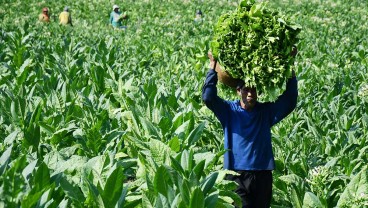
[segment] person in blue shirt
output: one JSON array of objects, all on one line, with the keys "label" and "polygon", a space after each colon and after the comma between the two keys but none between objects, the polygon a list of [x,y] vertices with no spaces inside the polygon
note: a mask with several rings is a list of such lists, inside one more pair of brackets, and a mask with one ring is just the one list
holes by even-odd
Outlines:
[{"label": "person in blue shirt", "polygon": [[110,15],[110,23],[114,28],[119,29],[126,29],[127,27],[122,24],[122,21],[126,19],[127,19],[127,15],[125,13],[123,14],[119,11],[119,7],[117,5],[113,5],[113,10]]},{"label": "person in blue shirt", "polygon": [[[215,115],[222,125],[224,133],[224,147],[227,151],[224,156],[224,169],[233,170],[240,175],[227,175],[227,179],[237,182],[238,186],[235,192],[242,198],[243,207],[253,207],[257,208],[266,207],[270,207],[272,196],[272,172],[275,168],[275,164],[271,142],[271,127],[279,122],[288,115],[295,109],[298,95],[297,85],[297,81],[294,70],[292,76],[287,82],[286,89],[283,94],[279,96],[275,102],[268,102],[262,103],[257,101],[257,89],[245,86],[243,80],[238,80],[236,89],[240,100],[231,101],[225,100],[217,96],[217,86],[218,78],[215,70],[217,62],[209,51],[210,67],[202,91],[202,98],[205,104]],[[290,55],[296,56],[296,47]]]}]

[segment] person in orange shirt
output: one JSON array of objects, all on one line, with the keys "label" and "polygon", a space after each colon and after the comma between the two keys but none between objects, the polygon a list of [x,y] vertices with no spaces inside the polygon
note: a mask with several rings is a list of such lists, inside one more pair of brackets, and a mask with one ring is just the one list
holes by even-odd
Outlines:
[{"label": "person in orange shirt", "polygon": [[66,6],[64,9],[64,11],[60,13],[59,18],[61,26],[62,25],[66,25],[71,24],[69,25],[73,26],[72,24],[72,20],[71,15],[69,11],[69,8]]},{"label": "person in orange shirt", "polygon": [[42,12],[39,16],[39,21],[44,22],[50,22],[50,20],[49,9],[46,7],[42,9]]}]

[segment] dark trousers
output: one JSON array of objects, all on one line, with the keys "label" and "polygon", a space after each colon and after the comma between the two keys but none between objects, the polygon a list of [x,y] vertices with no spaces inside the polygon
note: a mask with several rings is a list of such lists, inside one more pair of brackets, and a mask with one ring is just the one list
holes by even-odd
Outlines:
[{"label": "dark trousers", "polygon": [[271,203],[272,195],[272,170],[267,170],[263,171],[235,171],[240,174],[239,176],[227,175],[225,179],[234,181],[239,184],[235,192],[241,197],[242,201],[243,208],[269,208]]}]

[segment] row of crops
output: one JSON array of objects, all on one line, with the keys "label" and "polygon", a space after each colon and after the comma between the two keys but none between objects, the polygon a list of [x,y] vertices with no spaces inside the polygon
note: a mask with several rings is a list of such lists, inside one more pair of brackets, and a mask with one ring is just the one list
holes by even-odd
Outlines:
[{"label": "row of crops", "polygon": [[[238,2],[229,0],[165,1],[154,0],[113,2],[100,0],[90,1],[63,1],[4,0],[0,8],[0,118],[0,207],[230,207],[241,202],[234,192],[235,184],[224,179],[226,171],[222,170],[223,140],[221,125],[201,101],[201,89],[208,66],[207,53],[214,25],[221,14],[236,8]],[[368,207],[367,143],[368,135],[368,29],[367,2],[363,0],[278,0],[269,2],[268,6],[285,14],[302,27],[295,66],[299,85],[299,96],[296,110],[272,130],[276,169],[274,175],[272,207]],[[108,24],[108,18],[113,4],[118,4],[129,16],[127,31],[113,30]],[[60,27],[57,22],[58,13],[67,5],[71,9],[74,27]],[[48,6],[52,15],[51,24],[42,24],[36,21],[43,6]],[[204,22],[193,22],[196,8],[204,12]],[[222,87],[219,94],[226,99],[235,97]]]}]

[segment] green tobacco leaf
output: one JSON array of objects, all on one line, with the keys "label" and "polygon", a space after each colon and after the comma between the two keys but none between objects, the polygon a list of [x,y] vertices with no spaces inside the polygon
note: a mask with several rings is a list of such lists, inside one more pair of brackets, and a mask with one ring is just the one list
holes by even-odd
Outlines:
[{"label": "green tobacco leaf", "polygon": [[[222,190],[220,190],[219,195],[219,199],[226,199],[227,202],[231,204],[234,203],[236,206],[241,207],[242,201],[239,195],[234,191],[236,189],[226,189],[226,187]],[[234,183],[236,182],[231,181]]]},{"label": "green tobacco leaf", "polygon": [[40,198],[37,203],[36,207],[42,208],[47,207],[48,207],[49,203],[52,203],[53,201],[53,199],[49,200],[50,197],[51,199],[52,191],[53,191],[55,187],[52,187],[50,188],[42,194]]},{"label": "green tobacco leaf", "polygon": [[161,208],[165,207],[169,208],[170,206],[170,204],[167,198],[163,195],[159,193],[158,196],[158,197],[156,201],[155,208]]},{"label": "green tobacco leaf", "polygon": [[36,151],[40,141],[40,125],[39,127],[38,122],[40,119],[42,110],[42,106],[43,106],[42,102],[39,102],[33,112],[30,120],[25,127],[24,133],[24,137],[23,144],[27,147],[33,146],[33,151]]},{"label": "green tobacco leaf", "polygon": [[189,200],[191,199],[190,194],[191,196],[191,191],[190,187],[189,182],[187,179],[183,179],[181,184],[179,184],[179,189],[181,194],[182,200],[186,205],[187,207],[189,204]]},{"label": "green tobacco leaf", "polygon": [[50,177],[50,171],[46,164],[43,162],[42,162],[39,167],[38,167],[33,180],[33,184],[35,185],[33,189],[37,191],[41,191],[43,190],[51,184]]},{"label": "green tobacco leaf", "polygon": [[64,172],[65,170],[72,171],[79,169],[80,169],[86,165],[87,161],[87,157],[83,156],[74,155],[69,158],[66,158],[58,152],[54,151],[49,153],[44,157],[44,161],[48,166],[49,168],[54,170],[53,174]]},{"label": "green tobacco leaf", "polygon": [[212,193],[212,194],[206,197],[205,200],[205,207],[215,207],[216,204],[218,200],[218,193]]},{"label": "green tobacco leaf", "polygon": [[[178,119],[183,117],[181,115],[176,121],[176,122],[175,124],[173,119],[173,129],[175,130],[175,134],[180,135],[178,134],[185,133],[187,128],[189,124],[189,121],[182,122],[182,120],[180,119]],[[175,126],[177,125],[178,125],[176,129]]]},{"label": "green tobacco leaf", "polygon": [[194,172],[196,176],[198,181],[200,181],[200,177],[201,179],[202,175],[206,174],[204,172],[205,163],[205,160],[200,161],[194,168],[193,171]]},{"label": "green tobacco leaf", "polygon": [[123,190],[120,197],[118,201],[117,207],[122,207],[124,205],[126,197],[128,192],[128,188],[130,187],[126,186],[123,188]]},{"label": "green tobacco leaf", "polygon": [[68,208],[69,200],[68,199],[64,199],[58,204],[58,208]]},{"label": "green tobacco leaf", "polygon": [[291,192],[290,196],[291,198],[291,202],[293,205],[293,207],[300,208],[302,208],[302,202],[301,198],[302,198],[301,194],[299,194],[295,185],[293,184],[291,184]]},{"label": "green tobacco leaf", "polygon": [[150,199],[153,198],[153,197],[147,196],[152,194],[145,192],[142,193],[142,194],[142,201],[141,205],[144,207],[151,208],[153,207],[153,202],[154,204],[156,196],[155,198],[154,196],[154,199]]},{"label": "green tobacco leaf", "polygon": [[204,194],[200,188],[198,187],[196,187],[192,193],[191,196],[189,207],[192,208],[204,208],[205,203],[204,202]]},{"label": "green tobacco leaf", "polygon": [[337,207],[347,207],[352,204],[351,203],[352,201],[356,201],[363,196],[367,196],[368,190],[368,175],[367,170],[368,172],[368,166],[365,166],[359,173],[354,176],[341,195],[337,204]]},{"label": "green tobacco leaf", "polygon": [[188,152],[188,150],[184,150],[182,153],[181,158],[181,167],[186,171],[191,171],[195,162],[194,158],[194,154],[193,151],[189,150]]},{"label": "green tobacco leaf", "polygon": [[40,191],[34,193],[30,192],[26,197],[24,197],[21,202],[21,207],[27,208],[31,208],[35,207],[35,206],[37,202],[40,198],[42,196],[42,192]]},{"label": "green tobacco leaf", "polygon": [[51,188],[49,187],[53,187],[52,189],[54,189],[54,185],[55,184],[51,185],[49,170],[45,163],[42,162],[38,168],[37,169],[33,177],[32,182],[33,186],[31,190],[23,199],[21,203],[23,208],[24,207],[33,207],[35,206],[37,202],[39,202],[43,194],[47,190]]},{"label": "green tobacco leaf", "polygon": [[153,139],[151,139],[149,143],[150,152],[153,159],[157,164],[168,164],[170,159],[169,157],[173,154],[171,149],[168,145],[164,143],[159,140]]},{"label": "green tobacco leaf", "polygon": [[160,193],[166,197],[168,197],[168,187],[173,185],[172,181],[168,172],[165,166],[160,166],[157,170],[155,174],[153,183],[154,185],[155,192],[156,192]]},{"label": "green tobacco leaf", "polygon": [[124,174],[122,168],[117,167],[108,177],[102,194],[102,198],[106,207],[114,207],[117,203],[122,193],[124,180]]},{"label": "green tobacco leaf", "polygon": [[80,187],[76,185],[69,182],[66,178],[62,177],[60,181],[60,185],[64,192],[67,196],[80,204],[82,204],[85,200],[85,198],[81,190],[80,191]]},{"label": "green tobacco leaf", "polygon": [[101,194],[96,186],[87,178],[85,178],[87,184],[88,190],[88,196],[89,200],[93,200],[89,203],[91,203],[91,205],[103,208],[105,207],[104,204],[104,203],[101,197]]},{"label": "green tobacco leaf", "polygon": [[186,140],[187,140],[188,144],[188,146],[194,145],[196,141],[197,142],[199,140],[205,126],[205,125],[204,121],[203,123],[199,124],[196,128],[191,131]]},{"label": "green tobacco leaf", "polygon": [[[214,34],[210,45],[215,59],[218,60],[222,70],[226,72],[232,77],[236,79],[238,78],[244,80],[246,86],[250,86],[257,87],[258,92],[262,91],[260,98],[270,100],[276,100],[277,96],[272,94],[281,94],[283,85],[291,75],[291,70],[294,59],[290,56],[290,52],[294,44],[298,42],[298,35],[300,28],[294,31],[295,26],[291,23],[280,13],[274,11],[272,7],[268,7],[264,2],[246,1],[241,1],[239,7],[233,11],[229,11],[220,16],[214,28]],[[234,80],[228,81],[220,79],[219,80],[230,86]]]},{"label": "green tobacco leaf", "polygon": [[204,180],[201,183],[201,188],[203,192],[204,196],[205,195],[214,187],[218,174],[218,172],[215,172],[213,173]]},{"label": "green tobacco leaf", "polygon": [[4,140],[4,144],[10,145],[11,144],[15,141],[20,131],[19,130],[15,130],[15,131],[8,135]]},{"label": "green tobacco leaf", "polygon": [[174,158],[170,156],[171,166],[182,175],[186,174],[185,173],[185,172],[180,163]]},{"label": "green tobacco leaf", "polygon": [[303,204],[303,208],[322,208],[324,207],[318,197],[314,194],[310,192],[306,192],[304,196]]},{"label": "green tobacco leaf", "polygon": [[29,177],[34,170],[38,161],[39,160],[34,160],[34,161],[30,163],[23,169],[22,174],[25,180],[28,181],[29,179]]},{"label": "green tobacco leaf", "polygon": [[178,137],[176,136],[174,137],[170,140],[168,144],[169,144],[170,148],[175,152],[179,152],[180,150],[180,142]]},{"label": "green tobacco leaf", "polygon": [[152,136],[157,139],[162,137],[157,128],[154,124],[147,119],[142,117],[139,117],[140,123],[143,127],[143,128],[145,131],[145,135],[148,136]]},{"label": "green tobacco leaf", "polygon": [[12,150],[12,146],[13,148],[12,144],[11,146],[7,148],[5,152],[4,152],[0,158],[0,175],[2,175],[6,169],[7,166],[9,162]]},{"label": "green tobacco leaf", "polygon": [[109,157],[108,157],[104,155],[99,155],[101,156],[97,156],[90,159],[88,161],[84,166],[90,168],[94,170],[93,172],[96,176],[100,176],[104,174],[106,170],[107,171],[113,171],[113,169],[111,168],[108,169],[109,161],[110,163]]},{"label": "green tobacco leaf", "polygon": [[305,190],[303,179],[299,177],[300,176],[294,174],[290,174],[290,175],[281,176],[278,178],[288,184],[291,188],[291,192],[290,197],[291,197],[291,201],[294,207],[296,207],[301,208],[302,206],[303,198],[305,193],[304,192],[304,188]]},{"label": "green tobacco leaf", "polygon": [[33,59],[29,58],[25,60],[19,69],[19,71],[17,79],[17,83],[18,85],[22,85],[23,83],[27,78],[29,71],[29,67],[31,64],[32,60]]}]

